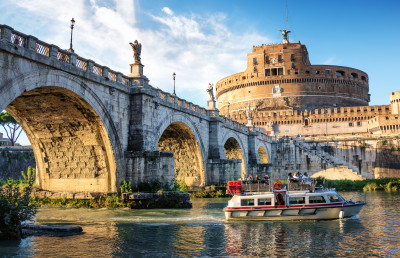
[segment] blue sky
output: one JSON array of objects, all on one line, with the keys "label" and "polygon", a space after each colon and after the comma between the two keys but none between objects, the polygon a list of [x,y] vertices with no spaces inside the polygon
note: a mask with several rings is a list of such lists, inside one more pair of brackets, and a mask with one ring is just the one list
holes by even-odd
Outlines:
[{"label": "blue sky", "polygon": [[[242,1],[204,0],[200,1],[156,0],[99,0],[1,0],[0,5],[0,24],[6,24],[23,33],[33,35],[44,41],[66,49],[69,47],[69,21],[73,16],[76,21],[74,32],[74,50],[79,55],[127,75],[132,60],[132,51],[128,43],[138,39],[142,44],[142,61],[145,65],[144,72],[153,86],[172,92],[172,73],[176,72],[177,95],[202,106],[206,106],[207,94],[205,90],[210,82],[215,83],[221,78],[244,70],[246,65],[246,53],[250,52],[253,45],[282,42],[279,29],[286,27],[286,1]],[[328,64],[352,67],[365,71],[369,76],[371,100],[370,105],[389,104],[389,92],[400,90],[400,86],[397,80],[400,34],[400,1],[341,0],[333,1],[310,0],[304,1],[288,0],[290,40],[294,42],[300,41],[307,46],[312,64]]]}]

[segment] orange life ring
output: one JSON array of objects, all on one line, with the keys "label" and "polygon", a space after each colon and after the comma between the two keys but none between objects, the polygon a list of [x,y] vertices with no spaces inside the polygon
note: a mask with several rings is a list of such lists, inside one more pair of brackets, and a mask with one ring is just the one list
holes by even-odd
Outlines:
[{"label": "orange life ring", "polygon": [[277,190],[281,190],[283,188],[283,184],[279,181],[276,181],[274,184],[274,189]]}]

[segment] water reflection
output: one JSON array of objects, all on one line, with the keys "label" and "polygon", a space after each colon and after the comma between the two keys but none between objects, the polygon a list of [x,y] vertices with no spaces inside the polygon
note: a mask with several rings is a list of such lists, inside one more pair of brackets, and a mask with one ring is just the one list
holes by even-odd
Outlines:
[{"label": "water reflection", "polygon": [[222,210],[228,200],[195,200],[193,209],[181,210],[158,210],[100,209],[96,210],[84,209],[41,208],[37,217],[38,221],[82,226],[85,233],[81,235],[64,237],[50,237],[46,236],[30,237],[20,241],[0,241],[0,256],[100,256],[124,256],[147,256],[151,257],[168,256],[190,257],[195,256],[313,256],[399,256],[400,228],[400,209],[398,205],[400,199],[398,194],[372,193],[367,195],[367,204],[358,217],[344,220],[320,221],[256,222],[225,222]]}]

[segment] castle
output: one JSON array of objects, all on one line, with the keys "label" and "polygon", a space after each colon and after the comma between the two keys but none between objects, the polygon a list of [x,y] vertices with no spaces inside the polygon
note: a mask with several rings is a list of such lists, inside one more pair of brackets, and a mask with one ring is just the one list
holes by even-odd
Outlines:
[{"label": "castle", "polygon": [[354,68],[330,65],[311,65],[306,46],[300,43],[290,43],[286,35],[283,43],[257,46],[253,46],[252,52],[247,54],[247,69],[243,72],[233,74],[218,81],[216,85],[216,96],[219,109],[221,114],[239,122],[254,126],[270,135],[282,137],[287,136],[327,136],[361,134],[382,134],[399,132],[399,124],[398,120],[400,92],[392,93],[390,97],[391,105],[367,106],[370,100],[368,76],[365,72]]}]

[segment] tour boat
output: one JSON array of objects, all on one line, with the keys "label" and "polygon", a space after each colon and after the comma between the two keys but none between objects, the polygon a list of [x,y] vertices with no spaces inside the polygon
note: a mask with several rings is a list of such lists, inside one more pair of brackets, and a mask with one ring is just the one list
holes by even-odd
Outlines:
[{"label": "tour boat", "polygon": [[275,181],[273,188],[270,183],[247,183],[239,181],[229,181],[228,186],[227,193],[233,195],[232,199],[228,202],[228,206],[224,210],[226,219],[228,220],[325,220],[351,217],[357,215],[366,203],[361,201],[346,200],[339,195],[334,189],[316,188],[314,182],[310,181],[306,183],[289,183],[285,186],[279,181]]}]

